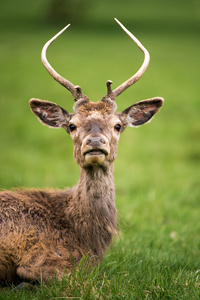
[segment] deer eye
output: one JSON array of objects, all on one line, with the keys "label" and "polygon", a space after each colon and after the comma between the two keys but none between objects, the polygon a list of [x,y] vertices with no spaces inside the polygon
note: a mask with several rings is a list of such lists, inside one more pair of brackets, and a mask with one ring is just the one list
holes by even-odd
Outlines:
[{"label": "deer eye", "polygon": [[121,125],[120,124],[116,124],[114,128],[115,128],[115,130],[119,132],[121,128]]},{"label": "deer eye", "polygon": [[71,132],[75,130],[77,128],[74,124],[70,124],[69,127],[69,128]]}]

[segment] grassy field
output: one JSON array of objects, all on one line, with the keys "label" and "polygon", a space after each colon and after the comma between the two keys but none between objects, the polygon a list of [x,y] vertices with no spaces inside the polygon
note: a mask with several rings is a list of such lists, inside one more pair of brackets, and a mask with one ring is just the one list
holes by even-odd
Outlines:
[{"label": "grassy field", "polygon": [[[149,69],[140,81],[121,95],[117,100],[119,111],[140,100],[156,96],[165,97],[164,107],[150,124],[135,129],[129,128],[122,134],[119,147],[118,158],[115,165],[116,201],[121,232],[115,239],[102,264],[89,274],[81,268],[60,282],[54,281],[33,290],[13,291],[9,288],[0,290],[0,299],[200,299],[200,144],[199,53],[200,43],[199,36],[200,26],[198,17],[199,5],[198,1],[169,1],[165,2],[144,0],[137,4],[126,0],[122,8],[119,1],[111,0],[112,9],[107,9],[104,1],[93,6],[93,12],[85,23],[72,25],[56,42],[49,50],[48,59],[58,72],[75,84],[79,84],[92,101],[100,100],[106,92],[105,81],[111,79],[115,88],[134,73],[142,63],[143,55],[115,23],[112,17],[117,17],[137,36],[150,52],[151,58]],[[74,162],[70,137],[62,130],[55,130],[42,126],[31,113],[27,101],[33,97],[53,101],[72,112],[73,100],[69,92],[53,81],[40,62],[40,52],[44,43],[60,29],[60,25],[42,21],[42,17],[47,1],[36,1],[28,6],[20,0],[17,6],[13,0],[10,11],[8,1],[0,6],[1,41],[0,46],[0,88],[0,187],[5,190],[14,187],[57,187],[62,188],[75,185],[79,177],[79,169]]]}]

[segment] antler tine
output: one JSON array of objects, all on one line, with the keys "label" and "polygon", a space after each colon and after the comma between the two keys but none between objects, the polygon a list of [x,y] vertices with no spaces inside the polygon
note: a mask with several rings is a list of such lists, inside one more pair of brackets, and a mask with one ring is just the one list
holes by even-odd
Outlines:
[{"label": "antler tine", "polygon": [[50,75],[59,83],[66,88],[71,92],[73,96],[75,101],[79,100],[80,99],[89,99],[84,95],[83,95],[80,87],[78,86],[76,86],[56,72],[53,68],[49,63],[46,57],[46,52],[50,44],[67,29],[70,25],[69,23],[66,27],[65,27],[60,31],[45,44],[42,50],[41,55],[41,59],[44,66]]},{"label": "antler tine", "polygon": [[126,90],[129,87],[139,80],[142,77],[146,70],[149,64],[150,58],[149,52],[148,52],[140,42],[131,32],[126,29],[122,23],[115,18],[115,20],[121,27],[129,36],[136,44],[142,51],[144,54],[144,59],[143,63],[141,67],[133,76],[116,88],[113,92],[113,93],[115,96],[116,97]]}]

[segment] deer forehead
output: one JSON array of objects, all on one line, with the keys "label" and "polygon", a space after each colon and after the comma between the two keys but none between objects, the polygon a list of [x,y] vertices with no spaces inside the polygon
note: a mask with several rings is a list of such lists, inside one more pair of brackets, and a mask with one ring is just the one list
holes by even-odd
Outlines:
[{"label": "deer forehead", "polygon": [[117,106],[115,102],[111,101],[101,101],[95,102],[89,101],[91,102],[86,101],[82,100],[84,101],[79,100],[81,101],[77,101],[74,106],[74,112],[77,113],[85,115],[89,115],[94,113],[95,112],[100,112],[102,115],[113,114],[116,112]]},{"label": "deer forehead", "polygon": [[74,115],[70,121],[70,123],[75,123],[77,127],[82,127],[86,129],[86,130],[93,127],[93,126],[100,127],[101,127],[102,130],[105,129],[113,128],[117,123],[121,123],[120,119],[114,114],[115,115],[109,114],[103,114],[99,111],[94,111],[87,114],[78,114]]}]

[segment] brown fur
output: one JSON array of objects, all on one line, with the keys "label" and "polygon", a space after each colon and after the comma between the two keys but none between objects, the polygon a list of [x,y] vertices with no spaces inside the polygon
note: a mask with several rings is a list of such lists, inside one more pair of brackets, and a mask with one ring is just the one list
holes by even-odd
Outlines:
[{"label": "brown fur", "polygon": [[41,279],[45,280],[48,276],[53,277],[55,272],[61,275],[64,271],[69,272],[73,266],[77,265],[84,254],[91,256],[96,256],[101,259],[111,241],[113,233],[116,231],[116,212],[114,204],[112,200],[114,197],[114,187],[107,186],[107,199],[104,198],[104,204],[101,198],[103,193],[102,189],[98,190],[91,184],[89,184],[89,177],[96,176],[96,183],[102,185],[103,178],[109,175],[101,172],[86,171],[82,170],[82,175],[78,184],[74,189],[64,191],[42,190],[6,191],[1,193],[1,211],[0,226],[1,230],[0,245],[0,279],[3,281],[13,281],[17,275],[24,279]]},{"label": "brown fur", "polygon": [[[70,133],[74,147],[74,157],[80,168],[80,178],[78,183],[74,188],[66,190],[26,190],[4,191],[0,193],[0,282],[10,282],[18,278],[29,280],[45,280],[49,277],[53,278],[55,272],[59,277],[65,272],[70,272],[74,266],[78,265],[84,254],[96,260],[101,260],[108,248],[117,229],[117,216],[115,204],[115,191],[113,175],[113,163],[117,156],[118,143],[120,132],[134,120],[141,123],[147,121],[146,113],[141,113],[140,105],[151,112],[151,116],[159,110],[161,100],[154,102],[147,100],[141,104],[137,104],[120,114],[116,113],[116,103],[107,100],[95,103],[82,100],[76,102],[73,115],[51,102],[32,99],[30,103],[32,110],[42,123],[51,127],[63,127]],[[121,123],[121,131],[115,128]],[[70,129],[73,123],[75,130]]]}]

